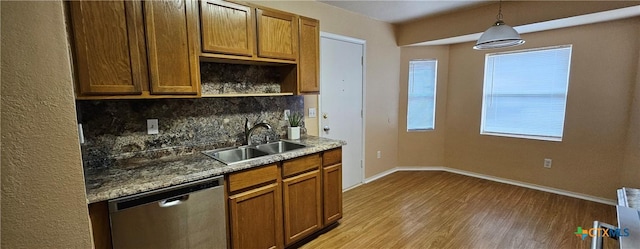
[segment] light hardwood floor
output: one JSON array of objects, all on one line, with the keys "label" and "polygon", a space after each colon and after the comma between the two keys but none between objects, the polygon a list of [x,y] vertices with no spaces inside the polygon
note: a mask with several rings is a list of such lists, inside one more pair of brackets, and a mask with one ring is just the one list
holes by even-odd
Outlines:
[{"label": "light hardwood floor", "polygon": [[[302,246],[302,248],[513,248],[590,248],[590,238],[582,240],[573,234],[578,226],[590,228],[595,220],[616,224],[615,207],[607,205],[501,183],[445,172],[397,172],[378,180],[353,189],[344,193],[344,215],[340,225]],[[604,248],[617,248],[617,242],[608,238]]]}]

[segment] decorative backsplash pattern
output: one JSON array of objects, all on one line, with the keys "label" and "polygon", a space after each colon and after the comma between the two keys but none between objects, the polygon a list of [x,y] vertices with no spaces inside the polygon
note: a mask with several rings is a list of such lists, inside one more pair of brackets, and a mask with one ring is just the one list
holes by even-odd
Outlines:
[{"label": "decorative backsplash pattern", "polygon": [[202,94],[227,94],[250,93],[281,93],[281,88],[280,84],[281,78],[281,74],[277,67],[266,66],[218,63],[200,62]]},{"label": "decorative backsplash pattern", "polygon": [[[78,121],[83,124],[85,143],[81,145],[85,167],[110,167],[116,160],[140,157],[157,157],[173,154],[240,145],[244,143],[244,126],[246,117],[252,123],[264,121],[272,125],[272,130],[258,128],[252,137],[254,142],[266,142],[267,135],[271,141],[286,136],[287,123],[283,118],[283,110],[288,109],[294,112],[303,112],[303,96],[287,96],[281,97],[204,98],[198,99],[121,100],[97,101],[77,101]],[[159,119],[159,134],[147,135],[146,119]]]}]

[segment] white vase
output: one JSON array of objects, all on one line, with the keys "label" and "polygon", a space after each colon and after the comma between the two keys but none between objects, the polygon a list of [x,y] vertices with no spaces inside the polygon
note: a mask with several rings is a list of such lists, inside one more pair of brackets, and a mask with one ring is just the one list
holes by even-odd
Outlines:
[{"label": "white vase", "polygon": [[292,140],[293,139],[300,139],[300,127],[288,127],[288,139]]}]

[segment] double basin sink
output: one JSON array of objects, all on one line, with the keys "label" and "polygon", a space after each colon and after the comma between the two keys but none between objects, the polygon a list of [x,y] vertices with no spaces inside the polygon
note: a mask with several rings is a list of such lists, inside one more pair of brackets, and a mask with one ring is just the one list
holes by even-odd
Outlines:
[{"label": "double basin sink", "polygon": [[237,147],[218,149],[214,150],[204,151],[202,153],[210,157],[228,165],[244,162],[259,157],[283,153],[290,151],[307,147],[306,145],[281,140],[281,141],[267,143],[253,146],[254,145],[249,146],[249,145]]}]

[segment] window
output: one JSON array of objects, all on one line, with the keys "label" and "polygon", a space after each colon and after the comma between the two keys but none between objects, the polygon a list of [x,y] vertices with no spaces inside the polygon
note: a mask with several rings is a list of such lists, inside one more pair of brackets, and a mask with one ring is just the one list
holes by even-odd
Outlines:
[{"label": "window", "polygon": [[433,59],[434,60],[413,60],[409,62],[408,97],[407,124],[407,131],[416,131],[433,130],[435,121],[435,101],[436,79],[437,60]]},{"label": "window", "polygon": [[487,54],[485,60],[485,68],[481,134],[535,139],[553,141],[562,141],[569,76],[571,49],[571,45],[560,46],[511,52]]}]

